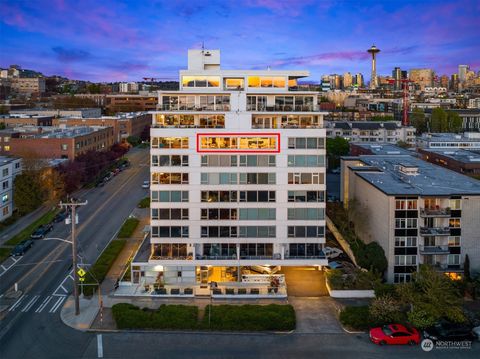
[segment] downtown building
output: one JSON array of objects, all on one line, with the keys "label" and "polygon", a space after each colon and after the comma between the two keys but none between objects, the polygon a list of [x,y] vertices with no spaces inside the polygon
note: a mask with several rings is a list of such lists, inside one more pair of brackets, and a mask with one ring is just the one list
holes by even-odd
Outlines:
[{"label": "downtown building", "polygon": [[411,276],[421,264],[428,264],[455,279],[463,276],[465,259],[468,254],[472,273],[480,269],[480,235],[477,227],[480,222],[480,181],[476,180],[409,155],[400,152],[396,153],[343,157],[341,163],[341,200],[345,208],[352,206],[358,214],[354,218],[356,234],[367,243],[375,241],[383,248],[388,262],[388,267],[385,277],[388,282],[399,283],[411,280]]},{"label": "downtown building", "polygon": [[132,264],[132,283],[152,283],[160,278],[164,284],[194,285],[213,281],[240,281],[241,268],[249,266],[310,266],[319,268],[329,263],[322,252],[325,241],[325,132],[323,128],[323,113],[318,111],[317,93],[298,90],[297,79],[309,76],[307,71],[220,70],[220,50],[188,50],[188,69],[180,71],[180,91],[159,91],[159,110],[154,113],[151,134],[151,237],[143,243]]}]

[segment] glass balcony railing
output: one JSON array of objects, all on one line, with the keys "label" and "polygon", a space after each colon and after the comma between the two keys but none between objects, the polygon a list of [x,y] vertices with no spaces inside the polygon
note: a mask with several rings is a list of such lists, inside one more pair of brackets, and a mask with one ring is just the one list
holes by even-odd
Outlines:
[{"label": "glass balcony railing", "polygon": [[320,259],[326,259],[326,256],[324,255],[303,256],[297,256],[289,255],[285,255],[285,259],[287,260],[291,259],[300,260]]},{"label": "glass balcony railing", "polygon": [[420,253],[423,254],[431,254],[435,255],[442,254],[449,254],[450,250],[448,245],[439,245],[435,246],[420,246]]},{"label": "glass balcony railing", "polygon": [[451,212],[450,208],[444,208],[437,207],[433,208],[421,208],[420,211],[420,215],[423,217],[449,217],[451,213]]},{"label": "glass balcony railing", "polygon": [[206,111],[221,112],[225,112],[230,111],[230,105],[225,104],[221,105],[222,104],[201,106],[189,105],[167,104],[159,104],[157,109],[161,111],[194,111],[201,112]]},{"label": "glass balcony railing", "polygon": [[450,235],[450,228],[448,227],[421,227],[420,230],[420,235],[427,236],[446,236]]},{"label": "glass balcony railing", "polygon": [[247,105],[247,111],[270,112],[309,112],[320,111],[319,105],[275,105],[271,106],[263,105],[254,105],[256,106]]}]

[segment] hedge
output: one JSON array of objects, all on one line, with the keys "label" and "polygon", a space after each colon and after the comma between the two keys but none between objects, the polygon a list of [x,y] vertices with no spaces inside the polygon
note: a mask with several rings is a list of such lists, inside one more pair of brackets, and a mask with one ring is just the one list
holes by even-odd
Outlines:
[{"label": "hedge", "polygon": [[198,307],[194,306],[178,305],[162,305],[156,310],[151,310],[146,308],[142,309],[133,305],[125,303],[122,303],[113,305],[112,312],[114,318],[118,329],[169,329],[188,330],[197,329],[198,325]]},{"label": "hedge", "polygon": [[119,254],[122,250],[126,243],[126,240],[122,239],[117,239],[111,241],[107,247],[100,256],[92,267],[88,270],[83,283],[88,285],[83,286],[83,291],[84,295],[88,296],[93,295],[97,287],[96,284],[101,283],[103,280]]},{"label": "hedge", "polygon": [[139,208],[150,208],[150,197],[146,197],[142,199],[141,199],[137,206]]},{"label": "hedge", "polygon": [[137,218],[131,217],[125,221],[120,229],[118,236],[118,238],[130,238],[138,225],[140,221]]},{"label": "hedge", "polygon": [[342,325],[350,329],[359,330],[366,330],[374,326],[371,317],[370,318],[369,306],[346,306],[340,313],[339,319]]},{"label": "hedge", "polygon": [[211,314],[211,324],[209,327],[209,316],[210,304],[206,307],[203,319],[203,327],[208,329],[215,330],[244,331],[287,331],[294,330],[296,325],[295,311],[291,305],[285,305],[272,304],[268,305],[223,305],[213,306]]}]

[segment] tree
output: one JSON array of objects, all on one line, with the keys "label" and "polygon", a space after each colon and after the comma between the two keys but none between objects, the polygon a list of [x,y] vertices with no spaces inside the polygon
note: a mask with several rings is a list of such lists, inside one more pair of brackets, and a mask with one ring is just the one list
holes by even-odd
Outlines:
[{"label": "tree", "polygon": [[19,211],[20,215],[24,215],[34,210],[40,206],[43,202],[42,189],[36,175],[30,172],[25,172],[16,176],[14,182],[14,198],[15,204]]},{"label": "tree", "polygon": [[448,131],[451,132],[457,133],[462,131],[463,127],[463,121],[461,117],[455,112],[449,111],[447,113],[448,127]]},{"label": "tree", "polygon": [[3,122],[1,123],[0,124],[0,130],[4,130],[6,127],[5,123]]},{"label": "tree", "polygon": [[340,163],[340,156],[348,155],[349,151],[349,142],[345,139],[338,136],[332,139],[327,137],[326,146],[328,159],[330,168],[335,168],[339,167]]},{"label": "tree", "polygon": [[410,116],[410,121],[411,125],[415,127],[418,135],[428,131],[426,117],[425,119],[425,114],[423,110],[419,108],[414,108],[413,112]]},{"label": "tree", "polygon": [[399,147],[406,149],[410,148],[410,146],[407,142],[400,140],[395,144]]},{"label": "tree", "polygon": [[127,139],[127,141],[130,145],[135,146],[139,145],[141,143],[141,139],[137,136],[129,136]]},{"label": "tree", "polygon": [[448,130],[448,117],[446,111],[441,108],[433,108],[430,122],[430,126],[431,132],[447,132]]}]

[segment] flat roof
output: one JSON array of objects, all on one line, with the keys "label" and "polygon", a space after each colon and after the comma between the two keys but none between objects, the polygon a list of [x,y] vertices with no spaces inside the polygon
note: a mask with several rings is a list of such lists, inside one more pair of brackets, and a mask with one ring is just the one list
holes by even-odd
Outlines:
[{"label": "flat roof", "polygon": [[390,143],[367,143],[360,142],[356,143],[351,143],[351,145],[363,148],[369,150],[373,153],[371,154],[380,155],[412,155],[410,151]]},{"label": "flat roof", "polygon": [[480,165],[480,154],[475,152],[462,149],[434,149],[429,148],[421,150],[424,152],[429,152],[441,155],[452,159],[459,162],[475,164],[475,163]]},{"label": "flat roof", "polygon": [[473,133],[465,135],[466,134],[444,133],[431,133],[427,134],[423,134],[419,138],[419,140],[431,142],[480,142],[480,133]]},{"label": "flat roof", "polygon": [[[356,171],[355,174],[388,195],[408,195],[431,196],[472,195],[480,195],[480,181],[436,165],[430,163],[409,155],[402,155],[396,156],[388,155],[384,156],[380,155],[367,155],[356,157],[367,166],[375,167],[376,171]],[[406,168],[405,172],[402,171],[402,167]]]},{"label": "flat roof", "polygon": [[15,161],[17,161],[21,158],[16,157],[4,156],[0,156],[0,165],[4,165]]}]

